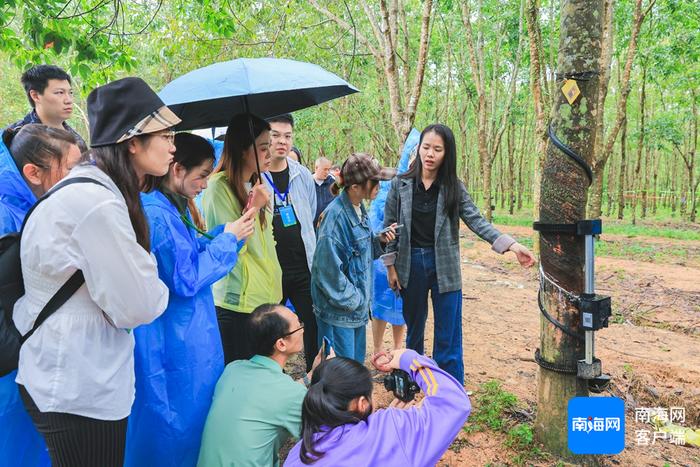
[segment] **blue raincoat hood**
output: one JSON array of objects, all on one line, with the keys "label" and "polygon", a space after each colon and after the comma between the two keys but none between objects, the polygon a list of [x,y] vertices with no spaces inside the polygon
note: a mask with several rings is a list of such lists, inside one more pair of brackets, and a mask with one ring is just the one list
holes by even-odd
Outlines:
[{"label": "blue raincoat hood", "polygon": [[[384,208],[389,189],[391,185],[391,181],[382,181],[377,195],[371,204],[368,213],[372,230],[376,233],[384,228]],[[405,142],[404,146],[397,168],[397,176],[408,170],[410,157],[411,153],[418,143],[420,138],[420,132],[413,127]]]},{"label": "blue raincoat hood", "polygon": [[3,180],[0,184],[0,234],[19,231],[27,211],[36,203],[37,199],[28,186],[26,182],[21,175],[8,149],[0,138],[0,180]]},{"label": "blue raincoat hood", "polygon": [[[0,379],[0,439],[0,465],[20,465],[30,467],[50,467],[50,461],[45,442],[34,426],[22,402],[15,379],[17,372],[14,371]],[[0,235],[19,231],[27,212],[36,203],[36,198],[25,182],[4,142],[0,138]]]},{"label": "blue raincoat hood", "polygon": [[[380,259],[374,261],[373,276],[373,288],[372,309],[373,315],[394,325],[400,325],[404,324],[402,312],[402,300],[389,286],[386,267]],[[368,213],[371,227],[373,232],[377,233],[384,228],[384,210],[387,197],[392,181],[382,181],[377,196],[371,204]],[[398,175],[408,171],[410,155],[420,140],[420,132],[414,128],[407,137],[398,165]]]}]

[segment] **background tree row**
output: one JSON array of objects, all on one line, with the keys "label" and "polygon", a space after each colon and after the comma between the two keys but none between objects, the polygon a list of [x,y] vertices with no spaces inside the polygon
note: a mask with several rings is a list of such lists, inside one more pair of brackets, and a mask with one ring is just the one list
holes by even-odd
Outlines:
[{"label": "background tree row", "polygon": [[[308,162],[321,154],[338,161],[354,150],[370,151],[386,163],[396,163],[402,142],[412,127],[420,128],[435,121],[445,122],[456,132],[460,173],[486,214],[531,209],[536,204],[549,110],[565,79],[556,70],[560,4],[551,0],[452,0],[264,1],[48,0],[5,0],[0,7],[0,114],[2,125],[17,120],[28,108],[18,82],[22,70],[39,62],[62,64],[76,78],[79,107],[92,87],[121,76],[140,75],[157,89],[175,77],[201,66],[238,57],[276,56],[314,62],[336,73],[362,90],[360,94],[298,113],[298,142]],[[636,219],[648,216],[675,215],[695,223],[700,179],[697,145],[700,68],[700,5],[680,0],[606,0],[603,17],[604,44],[598,69],[580,71],[597,73],[602,91],[594,124],[598,127],[593,163],[594,181],[589,199],[589,214]],[[84,131],[85,119],[79,110],[71,123]]]}]

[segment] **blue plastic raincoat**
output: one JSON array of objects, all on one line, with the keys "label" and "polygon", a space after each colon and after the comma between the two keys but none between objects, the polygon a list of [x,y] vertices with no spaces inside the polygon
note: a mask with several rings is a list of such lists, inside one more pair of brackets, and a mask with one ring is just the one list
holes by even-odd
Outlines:
[{"label": "blue plastic raincoat", "polygon": [[[388,322],[393,325],[405,325],[402,312],[402,299],[389,286],[386,268],[381,259],[374,260],[373,279],[372,316]],[[372,201],[368,213],[371,229],[376,234],[384,228],[384,209],[391,182],[387,181],[381,181],[377,197]],[[412,129],[406,140],[397,169],[399,174],[407,171],[411,153],[418,143],[421,134],[416,129]]]},{"label": "blue plastic raincoat", "polygon": [[[240,245],[234,235],[223,232],[223,225],[209,232],[213,239],[197,235],[195,229],[186,225],[175,205],[159,190],[141,196],[149,224],[152,250],[157,259],[159,276],[170,290],[169,304],[164,313],[152,323],[135,329],[135,355],[136,395],[128,426],[125,466],[196,466],[203,429],[216,383],[224,368],[224,359],[211,289],[211,285],[230,271],[236,263]],[[185,207],[186,218],[191,223],[191,217]]]},{"label": "blue plastic raincoat", "polygon": [[[50,460],[44,440],[34,426],[29,415],[25,409],[15,382],[16,370],[0,379],[0,467],[19,467],[50,466]],[[7,148],[0,138],[0,235],[20,231],[26,212],[38,201],[20,174]]]}]

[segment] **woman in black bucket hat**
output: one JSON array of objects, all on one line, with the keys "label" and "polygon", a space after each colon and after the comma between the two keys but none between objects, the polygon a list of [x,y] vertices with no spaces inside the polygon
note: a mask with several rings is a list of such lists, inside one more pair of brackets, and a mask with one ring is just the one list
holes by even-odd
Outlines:
[{"label": "woman in black bucket hat", "polygon": [[62,303],[21,346],[17,379],[23,401],[38,431],[45,437],[53,466],[119,466],[123,464],[127,420],[134,397],[134,368],[132,328],[150,322],[163,312],[168,302],[168,288],[159,280],[155,261],[149,250],[148,225],[138,196],[147,175],[161,176],[167,173],[174,151],[172,127],[180,121],[145,82],[138,78],[125,78],[94,89],[87,98],[91,148],[79,165],[41,201],[26,223],[21,242],[22,270],[26,292],[15,305],[13,319],[20,333],[27,334],[33,327],[40,312],[55,293]]}]

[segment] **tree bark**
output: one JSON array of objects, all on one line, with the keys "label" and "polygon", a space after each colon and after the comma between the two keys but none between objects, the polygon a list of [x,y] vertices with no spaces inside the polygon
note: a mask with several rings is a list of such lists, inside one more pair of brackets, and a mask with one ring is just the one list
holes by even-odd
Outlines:
[{"label": "tree bark", "polygon": [[515,192],[515,171],[517,170],[515,158],[515,145],[516,147],[515,137],[516,133],[515,126],[512,122],[509,126],[507,141],[507,153],[508,157],[507,172],[507,183],[508,205],[508,211],[510,215],[513,215],[515,206],[515,201],[516,197]]},{"label": "tree bark", "polygon": [[[530,58],[530,79],[535,115],[535,128],[534,135],[536,142],[536,146],[533,179],[533,215],[537,216],[540,208],[541,176],[546,154],[547,143],[545,107],[549,107],[550,103],[543,91],[543,81],[545,87],[547,82],[543,78],[543,68],[544,56],[539,18],[539,5],[538,0],[528,0],[526,11]],[[535,254],[539,254],[539,235],[534,231],[533,236],[533,247]]]},{"label": "tree bark", "polygon": [[[490,220],[492,213],[491,208],[492,204],[490,183],[491,173],[491,167],[487,141],[487,104],[485,90],[485,80],[483,62],[483,50],[481,46],[480,37],[475,37],[472,26],[470,0],[463,2],[462,18],[467,34],[466,40],[469,53],[470,68],[477,95],[477,137],[478,151],[483,173],[482,187],[483,193],[483,215]],[[477,14],[480,18],[481,3],[479,1]]]},{"label": "tree bark", "polygon": [[642,85],[640,95],[640,117],[639,132],[637,142],[637,159],[633,177],[634,195],[632,206],[632,225],[636,224],[637,214],[637,209],[639,198],[639,192],[642,185],[640,177],[641,173],[645,134],[645,113],[646,91],[646,68],[642,67]]},{"label": "tree bark", "polygon": [[647,145],[646,152],[646,156],[644,162],[644,168],[643,170],[644,174],[642,177],[641,200],[641,213],[640,218],[645,219],[647,215],[648,191],[649,185],[650,171],[650,167],[653,163],[654,152]]},{"label": "tree bark", "polygon": [[[674,145],[674,149],[680,154],[688,174],[688,198],[685,204],[688,208],[688,218],[690,222],[696,222],[697,216],[697,191],[700,184],[700,177],[696,180],[695,175],[696,159],[695,155],[697,150],[698,134],[698,121],[697,98],[696,92],[693,88],[691,92],[692,106],[692,117],[689,123],[689,129],[687,141],[687,150],[681,151],[679,147]],[[685,206],[682,203],[681,208]],[[680,214],[683,215],[683,210]]]},{"label": "tree bark", "polygon": [[[374,42],[358,32],[351,24],[332,12],[317,0],[309,0],[314,9],[335,23],[341,28],[356,35],[359,43],[367,48],[384,75],[384,81],[388,95],[390,121],[397,144],[392,144],[392,147],[399,146],[399,152],[414,123],[417,107],[421,96],[430,40],[433,0],[423,0],[423,7],[421,17],[421,30],[419,38],[419,51],[413,75],[413,83],[411,90],[407,88],[411,67],[407,61],[401,68],[397,60],[399,47],[401,42],[406,56],[410,50],[408,38],[408,28],[405,22],[405,13],[399,14],[403,9],[398,0],[379,0],[379,22],[375,10],[364,0],[359,0],[374,37]],[[403,23],[404,41],[399,39],[399,18]]]},{"label": "tree bark", "polygon": [[599,73],[599,88],[597,106],[600,111],[594,114],[595,124],[595,131],[598,136],[594,150],[594,160],[592,166],[594,179],[589,194],[589,217],[594,218],[600,217],[600,206],[602,206],[602,197],[605,162],[601,165],[595,164],[599,156],[603,151],[605,104],[609,87],[611,62],[612,62],[613,42],[614,33],[613,28],[613,0],[604,0],[602,21],[602,47],[598,65]]},{"label": "tree bark", "polygon": [[[644,20],[654,4],[656,0],[650,0],[647,8],[643,9],[643,0],[635,0],[634,16],[624,69],[620,85],[620,93],[617,103],[616,117],[607,140],[603,146],[603,117],[606,92],[602,92],[599,98],[598,107],[601,113],[596,116],[599,120],[597,124],[598,142],[592,166],[595,178],[603,178],[606,163],[612,151],[623,121],[626,117],[628,96],[631,90],[630,81],[632,67],[637,48],[638,37]],[[600,218],[602,197],[596,188],[589,204],[589,218]],[[600,186],[602,192],[602,185],[596,183],[594,187]],[[609,39],[610,47],[613,39]],[[609,70],[605,75],[609,77]],[[602,56],[606,56],[605,51]],[[607,66],[609,67],[609,58]],[[604,87],[607,88],[607,82]]]},{"label": "tree bark", "polygon": [[[606,214],[608,217],[612,215],[612,211],[614,203],[614,198],[613,194],[615,190],[614,191],[615,171],[615,167],[612,163],[608,168],[607,184],[604,195],[606,195],[607,205],[606,210]],[[611,157],[611,162],[614,158],[614,153]]]},{"label": "tree bark", "polygon": [[[491,178],[493,164],[500,147],[503,135],[505,131],[510,110],[516,92],[517,80],[523,44],[523,37],[520,33],[516,54],[513,60],[513,70],[507,87],[508,93],[502,113],[498,117],[495,111],[495,105],[499,81],[495,71],[498,67],[494,65],[494,76],[487,80],[483,49],[484,45],[480,27],[483,21],[481,11],[482,1],[478,1],[476,14],[479,27],[475,36],[472,24],[471,0],[466,0],[462,5],[462,19],[466,32],[466,39],[471,73],[477,93],[477,138],[479,157],[482,172]],[[483,191],[483,214],[488,220],[492,220],[492,212],[493,198],[490,184],[482,182]],[[520,18],[519,32],[522,32],[523,22],[521,13]],[[521,2],[521,12],[525,4]],[[498,59],[497,52],[493,54]],[[487,89],[487,82],[491,84]]]},{"label": "tree bark", "polygon": [[677,190],[678,185],[677,180],[677,163],[675,159],[677,154],[673,153],[673,158],[671,162],[671,171],[670,169],[671,176],[670,180],[671,180],[670,186],[671,192],[670,202],[671,206],[671,211],[672,217],[675,217],[675,213],[678,208],[678,200],[679,198]]},{"label": "tree bark", "polygon": [[620,147],[620,167],[618,187],[618,212],[617,217],[620,221],[624,218],[625,200],[625,186],[627,167],[626,153],[627,137],[627,119],[625,119],[621,128]]},{"label": "tree bark", "polygon": [[[560,35],[557,70],[560,75],[596,70],[601,53],[603,0],[563,0],[561,8]],[[548,223],[572,223],[584,219],[589,181],[584,171],[574,162],[553,145],[549,144],[543,172],[539,220]],[[567,404],[571,397],[588,395],[587,384],[575,376],[551,371],[540,368],[538,382],[538,406],[535,428],[536,438],[554,455],[564,458],[572,458],[567,443]],[[571,107],[562,93],[558,93],[553,109],[552,126],[559,139],[579,154],[588,164],[592,163],[596,137],[594,115],[598,110],[599,77],[595,75],[588,81],[578,81],[582,94]],[[540,235],[541,264],[545,274],[561,287],[578,296],[584,289],[584,250],[583,237],[552,233]],[[540,351],[543,359],[560,366],[575,367],[578,360],[584,357],[583,342],[564,334],[541,315]],[[579,310],[551,285],[544,287],[543,300],[545,307],[553,317],[566,326],[580,331]],[[558,88],[564,83],[560,79]]]},{"label": "tree bark", "polygon": [[655,158],[652,177],[653,179],[652,187],[654,195],[652,202],[652,215],[657,215],[657,208],[660,200],[658,188],[658,180],[659,166],[661,158],[662,158],[660,154],[657,154],[657,157]]},{"label": "tree bark", "polygon": [[698,140],[698,121],[697,98],[696,91],[693,89],[691,93],[693,102],[692,105],[692,114],[693,118],[691,122],[692,126],[692,132],[691,147],[687,162],[692,164],[690,171],[690,182],[691,190],[690,194],[691,198],[691,209],[690,222],[696,222],[697,218],[697,191],[700,184],[700,176],[698,179],[694,179],[695,175],[696,155]]},{"label": "tree bark", "polygon": [[430,42],[431,20],[431,15],[433,4],[432,0],[424,0],[421,21],[421,29],[419,45],[419,51],[413,85],[410,96],[408,99],[403,121],[400,128],[401,136],[401,147],[403,147],[403,143],[410,132],[414,122],[418,105],[421,95],[428,55],[428,51]]},{"label": "tree bark", "polygon": [[520,140],[520,147],[518,151],[517,158],[518,162],[517,163],[517,211],[520,212],[523,206],[523,200],[525,189],[525,184],[524,167],[526,159],[529,159],[530,150],[529,145],[532,138],[530,136],[530,124],[527,118],[528,114],[526,114],[526,121],[522,128]]},{"label": "tree bark", "polygon": [[396,44],[392,40],[390,31],[392,28],[385,0],[379,2],[382,18],[380,29],[382,36],[381,48],[385,75],[387,80],[392,125],[393,125],[396,132],[397,140],[402,141],[400,133],[400,128],[402,120],[401,111],[402,108],[401,95],[399,84],[399,75],[396,63]]}]

